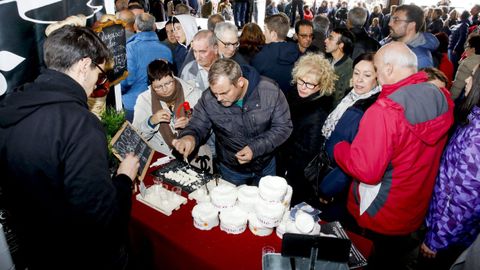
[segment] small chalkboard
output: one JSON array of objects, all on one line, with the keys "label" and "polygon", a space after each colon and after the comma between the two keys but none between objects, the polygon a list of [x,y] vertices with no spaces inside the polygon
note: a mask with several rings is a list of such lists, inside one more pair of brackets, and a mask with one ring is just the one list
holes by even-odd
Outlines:
[{"label": "small chalkboard", "polygon": [[99,34],[98,35],[102,41],[106,44],[107,48],[111,51],[113,58],[113,69],[109,73],[109,77],[110,85],[114,85],[119,83],[119,82],[127,77],[128,73],[127,69],[126,48],[125,22],[118,20],[113,21],[109,19],[108,21],[100,23],[92,29]]},{"label": "small chalkboard", "polygon": [[111,143],[115,156],[121,160],[129,153],[134,152],[140,159],[140,167],[138,173],[140,181],[141,179],[142,181],[149,167],[154,151],[143,138],[142,138],[128,121],[126,121],[121,128],[112,139]]}]

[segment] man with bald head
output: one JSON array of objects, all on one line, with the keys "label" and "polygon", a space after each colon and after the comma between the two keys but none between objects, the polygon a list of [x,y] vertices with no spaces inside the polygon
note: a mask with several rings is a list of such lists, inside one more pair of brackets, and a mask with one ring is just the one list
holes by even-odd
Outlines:
[{"label": "man with bald head", "polygon": [[376,102],[366,111],[360,123],[357,135],[351,143],[344,141],[334,145],[334,156],[337,163],[344,171],[354,178],[347,204],[350,213],[355,219],[357,228],[374,243],[374,252],[369,261],[369,269],[405,269],[405,263],[400,260],[419,244],[412,236],[422,225],[432,193],[441,155],[447,139],[447,133],[453,122],[453,103],[447,90],[438,88],[429,82],[426,72],[417,72],[417,57],[403,42],[392,42],[379,49],[373,61],[377,71],[377,79],[382,86],[382,91]]},{"label": "man with bald head", "polygon": [[118,12],[123,10],[128,9],[128,0],[116,0],[115,3],[115,10]]},{"label": "man with bald head", "polygon": [[127,9],[123,9],[125,10],[118,11],[116,14],[116,18],[121,20],[125,22],[126,23],[125,28],[126,39],[128,40],[129,38],[135,34],[134,24],[135,22],[135,14],[131,11]]}]

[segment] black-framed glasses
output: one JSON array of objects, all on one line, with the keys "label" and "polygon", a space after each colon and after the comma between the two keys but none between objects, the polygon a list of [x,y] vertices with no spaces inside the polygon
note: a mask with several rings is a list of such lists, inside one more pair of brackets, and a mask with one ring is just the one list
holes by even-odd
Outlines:
[{"label": "black-framed glasses", "polygon": [[308,89],[312,90],[320,84],[314,84],[306,82],[300,79],[296,79],[298,80],[296,82],[299,87],[303,87],[304,86]]},{"label": "black-framed glasses", "polygon": [[98,78],[96,84],[97,85],[102,85],[107,82],[108,78],[107,74],[97,63],[92,61],[92,62],[101,72],[98,76]]},{"label": "black-framed glasses", "polygon": [[216,36],[217,40],[221,42],[224,46],[228,48],[228,47],[237,48],[239,47],[240,43],[238,41],[234,43],[228,43],[223,41]]}]

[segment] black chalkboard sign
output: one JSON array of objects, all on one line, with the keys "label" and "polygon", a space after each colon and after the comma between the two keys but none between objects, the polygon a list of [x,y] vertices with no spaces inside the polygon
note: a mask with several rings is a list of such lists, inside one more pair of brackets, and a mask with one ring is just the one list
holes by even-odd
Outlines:
[{"label": "black chalkboard sign", "polygon": [[129,153],[132,152],[140,158],[140,167],[138,173],[140,181],[141,179],[142,181],[149,167],[154,151],[143,138],[142,138],[128,121],[126,121],[121,128],[112,139],[111,143],[115,156],[121,160]]},{"label": "black chalkboard sign", "polygon": [[102,23],[97,24],[93,29],[97,33],[100,38],[106,45],[111,52],[113,56],[113,68],[109,72],[109,77],[110,85],[114,85],[119,83],[119,82],[127,77],[128,73],[127,68],[126,47],[125,22],[118,20],[113,21],[109,20]]}]

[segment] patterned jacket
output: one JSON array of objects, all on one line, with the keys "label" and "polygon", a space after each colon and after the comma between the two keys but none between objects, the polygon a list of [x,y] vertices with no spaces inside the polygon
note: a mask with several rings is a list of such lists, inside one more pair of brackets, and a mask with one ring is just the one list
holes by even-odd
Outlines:
[{"label": "patterned jacket", "polygon": [[480,160],[480,107],[474,107],[468,117],[470,122],[468,125],[458,127],[449,142],[442,157],[440,168],[435,187],[433,198],[431,202],[429,212],[426,219],[428,230],[425,241],[428,247],[434,251],[445,249],[452,245],[459,245],[467,247],[473,242],[480,231],[480,172],[479,168]]}]

